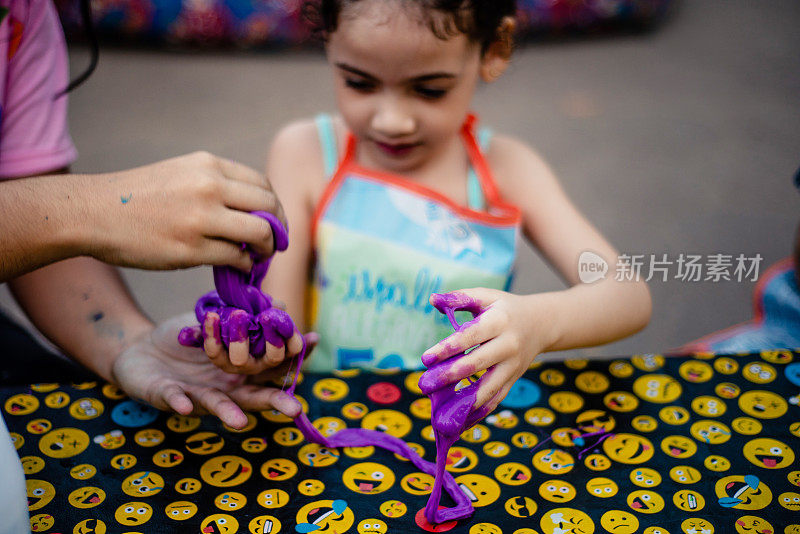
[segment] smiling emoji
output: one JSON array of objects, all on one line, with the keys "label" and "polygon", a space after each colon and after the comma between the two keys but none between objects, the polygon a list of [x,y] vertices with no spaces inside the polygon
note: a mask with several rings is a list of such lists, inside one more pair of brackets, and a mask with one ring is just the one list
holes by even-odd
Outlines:
[{"label": "smiling emoji", "polygon": [[692,439],[678,435],[672,435],[665,438],[661,441],[661,450],[666,454],[674,458],[683,459],[691,457],[697,450],[697,445]]},{"label": "smiling emoji", "polygon": [[494,470],[494,478],[506,485],[517,486],[525,484],[531,479],[531,473],[530,469],[521,463],[513,462],[509,462],[500,465]]},{"label": "smiling emoji", "polygon": [[237,519],[230,515],[226,514],[214,514],[205,518],[200,525],[200,529],[203,534],[236,534],[239,529],[239,524]]},{"label": "smiling emoji", "polygon": [[354,516],[346,501],[342,500],[322,500],[310,503],[300,508],[296,515],[296,525],[295,530],[300,534],[343,534],[354,524]]},{"label": "smiling emoji", "polygon": [[454,480],[463,493],[467,496],[474,507],[479,507],[486,506],[495,502],[500,496],[501,491],[499,485],[492,479],[483,475],[475,474],[467,474],[459,476]]},{"label": "smiling emoji", "polygon": [[749,510],[756,510],[761,509],[769,505],[772,499],[772,491],[754,475],[733,475],[718,480],[715,485],[715,492],[718,498],[718,502],[722,507]]},{"label": "smiling emoji", "polygon": [[626,501],[630,508],[637,512],[647,514],[654,514],[663,510],[665,502],[661,495],[651,490],[636,490],[628,494]]},{"label": "smiling emoji", "polygon": [[264,478],[271,481],[281,481],[291,479],[298,471],[298,466],[291,460],[283,458],[273,458],[266,461],[261,467],[261,473]]},{"label": "smiling emoji", "polygon": [[400,438],[406,436],[411,430],[413,425],[411,419],[407,416],[399,411],[386,409],[382,409],[368,413],[361,421],[362,428],[375,430]]},{"label": "smiling emoji", "polygon": [[612,460],[626,464],[636,464],[643,463],[651,459],[654,453],[654,449],[652,443],[645,437],[635,434],[622,433],[616,434],[603,441],[602,447],[607,456]]},{"label": "smiling emoji", "polygon": [[74,508],[85,509],[91,508],[100,504],[105,500],[106,494],[102,489],[95,487],[82,487],[71,492],[68,497],[68,501]]},{"label": "smiling emoji", "polygon": [[400,484],[402,489],[408,493],[414,495],[424,495],[432,493],[434,478],[430,475],[420,472],[414,472],[403,477]]},{"label": "smiling emoji", "polygon": [[252,467],[250,463],[242,457],[226,455],[212,458],[208,460],[201,466],[200,471],[201,478],[207,483],[213,486],[220,487],[229,487],[241,484],[249,479],[252,473]]},{"label": "smiling emoji", "polygon": [[380,512],[386,517],[391,518],[396,518],[404,516],[407,512],[407,508],[406,504],[400,501],[396,500],[388,500],[381,504],[379,508]]},{"label": "smiling emoji", "polygon": [[395,481],[395,473],[382,464],[370,462],[365,462],[353,465],[345,470],[342,477],[344,483],[347,488],[357,493],[366,494],[376,494],[384,492],[393,486]]},{"label": "smiling emoji", "polygon": [[30,511],[38,510],[48,504],[54,498],[56,493],[53,485],[47,481],[35,479],[27,479],[26,482],[28,509]]},{"label": "smiling emoji", "polygon": [[743,450],[744,456],[753,464],[759,467],[770,469],[781,469],[790,465],[794,462],[795,454],[793,450],[784,443],[778,440],[769,438],[757,438],[751,440],[744,445]]}]

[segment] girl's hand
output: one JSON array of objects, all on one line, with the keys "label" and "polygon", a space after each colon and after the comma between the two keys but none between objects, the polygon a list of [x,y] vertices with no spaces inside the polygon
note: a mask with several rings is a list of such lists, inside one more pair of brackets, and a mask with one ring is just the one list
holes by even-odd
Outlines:
[{"label": "girl's hand", "polygon": [[87,253],[106,263],[149,269],[172,269],[203,265],[231,265],[247,272],[253,266],[249,253],[241,248],[241,243],[247,243],[250,250],[265,257],[273,253],[273,237],[269,222],[248,212],[263,211],[274,213],[285,222],[281,206],[264,175],[242,165],[201,151],[139,168],[110,174],[87,176],[92,193],[87,202],[82,226],[89,235],[80,236],[80,241],[89,243]]},{"label": "girl's hand", "polygon": [[275,368],[272,372],[250,377],[227,373],[215,366],[200,349],[180,346],[177,341],[178,331],[194,317],[189,313],[166,321],[143,336],[119,355],[114,362],[112,372],[113,378],[126,393],[135,398],[140,399],[162,410],[173,410],[184,415],[210,413],[220,418],[223,423],[235,428],[243,428],[248,420],[243,410],[260,411],[275,408],[293,419],[300,411],[300,404],[293,398],[279,389],[260,385],[268,380],[280,379],[290,371],[288,364]]},{"label": "girl's hand", "polygon": [[[245,337],[243,341],[230,343],[228,352],[221,341],[220,326],[220,319],[218,314],[211,312],[207,314],[201,333],[198,326],[196,336],[202,335],[204,351],[212,363],[225,372],[244,375],[257,375],[278,367],[285,362],[287,358],[293,358],[301,352],[303,343],[300,332],[296,332],[283,347],[277,347],[267,342],[265,355],[260,358],[254,358],[249,352],[249,340]],[[306,355],[310,353],[320,337],[315,333],[311,332],[304,336],[306,343]]]},{"label": "girl's hand", "polygon": [[536,356],[548,348],[556,336],[550,318],[552,311],[544,299],[539,299],[537,295],[520,296],[497,290],[482,288],[474,288],[451,293],[470,300],[483,311],[478,317],[465,324],[463,329],[454,333],[429,349],[421,357],[427,368],[478,345],[474,350],[455,361],[449,366],[443,366],[426,372],[428,379],[443,384],[453,384],[482,370],[488,370],[482,377],[475,404],[476,409],[486,405],[489,412],[495,408],[506,395],[517,379],[523,375]]}]

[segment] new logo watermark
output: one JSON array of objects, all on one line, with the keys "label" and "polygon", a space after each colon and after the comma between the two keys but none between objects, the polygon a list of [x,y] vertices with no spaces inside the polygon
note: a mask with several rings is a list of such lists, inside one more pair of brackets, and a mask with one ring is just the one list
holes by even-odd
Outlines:
[{"label": "new logo watermark", "polygon": [[[664,282],[675,280],[686,282],[754,282],[758,280],[760,265],[764,258],[759,254],[749,256],[742,254],[737,255],[716,253],[704,255],[679,253],[676,257],[665,254],[622,254],[617,257],[614,269],[614,280],[619,281],[642,281],[649,282],[654,279]],[[582,283],[590,284],[606,278],[610,269],[609,263],[595,252],[585,251],[580,254],[578,262],[578,275]]]}]

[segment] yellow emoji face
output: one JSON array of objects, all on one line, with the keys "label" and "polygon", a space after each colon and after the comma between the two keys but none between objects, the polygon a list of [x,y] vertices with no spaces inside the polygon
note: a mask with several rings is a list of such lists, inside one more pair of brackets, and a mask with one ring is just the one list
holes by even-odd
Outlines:
[{"label": "yellow emoji face", "polygon": [[24,473],[28,475],[34,474],[40,472],[44,468],[45,464],[44,460],[40,457],[36,456],[25,456],[20,459]]},{"label": "yellow emoji face", "polygon": [[755,438],[746,443],[743,448],[744,456],[753,464],[759,467],[770,469],[781,469],[790,465],[794,462],[795,454],[793,450],[784,443],[778,440],[769,438]]},{"label": "yellow emoji face", "polygon": [[659,412],[659,418],[665,423],[671,425],[681,425],[689,421],[690,416],[688,410],[680,406],[670,405],[662,408]]},{"label": "yellow emoji face", "polygon": [[614,360],[609,365],[609,373],[613,376],[617,378],[628,378],[633,374],[634,370],[633,366],[629,362],[622,360]]},{"label": "yellow emoji face", "polygon": [[673,494],[673,504],[679,509],[686,512],[695,512],[703,509],[705,505],[704,497],[698,492],[693,490],[679,490]]},{"label": "yellow emoji face", "polygon": [[524,415],[525,421],[534,426],[540,427],[551,425],[555,420],[555,415],[553,411],[547,408],[535,407],[527,410]]},{"label": "yellow emoji face", "polygon": [[728,357],[719,357],[714,361],[713,365],[715,370],[722,374],[729,375],[733,374],[737,372],[739,368],[739,364],[735,359]]},{"label": "yellow emoji face", "polygon": [[659,369],[664,366],[665,360],[663,356],[658,354],[646,354],[642,355],[632,356],[631,361],[634,366],[639,369],[646,372],[651,372]]},{"label": "yellow emoji face", "polygon": [[502,410],[491,415],[486,418],[486,422],[497,428],[506,429],[514,428],[518,424],[519,420],[517,416],[510,410]]},{"label": "yellow emoji face", "polygon": [[401,438],[408,434],[411,430],[413,426],[411,419],[407,416],[399,411],[386,409],[381,409],[369,413],[361,420],[362,428],[380,431],[396,437]]},{"label": "yellow emoji face", "polygon": [[737,519],[734,525],[737,533],[741,534],[770,533],[776,532],[768,521],[758,517],[750,515],[746,515]]},{"label": "yellow emoji face", "polygon": [[794,492],[786,492],[779,495],[778,499],[778,503],[783,507],[791,511],[796,512],[800,511],[800,493]]},{"label": "yellow emoji face", "polygon": [[74,508],[85,509],[91,508],[100,504],[105,500],[106,494],[102,489],[95,487],[82,487],[71,492],[68,497],[68,501]]},{"label": "yellow emoji face", "polygon": [[305,465],[313,467],[327,467],[337,462],[340,456],[339,450],[325,447],[315,443],[302,446],[298,452],[298,459]]},{"label": "yellow emoji face", "polygon": [[727,409],[725,402],[715,396],[699,396],[693,399],[691,405],[692,409],[699,415],[705,417],[717,417],[723,415]]},{"label": "yellow emoji face", "polygon": [[644,488],[653,488],[659,485],[662,480],[661,474],[652,468],[642,467],[634,469],[630,472],[630,480],[635,485]]},{"label": "yellow emoji face", "polygon": [[120,470],[124,470],[132,467],[136,465],[137,461],[136,457],[131,454],[124,453],[115,456],[111,459],[110,464],[114,468]]},{"label": "yellow emoji face", "polygon": [[178,521],[183,521],[192,518],[197,513],[198,509],[195,503],[188,501],[176,501],[169,504],[165,507],[165,513],[168,518]]},{"label": "yellow emoji face", "polygon": [[164,487],[164,481],[162,477],[156,473],[143,471],[134,473],[126,478],[122,484],[122,489],[125,494],[135,497],[146,497],[154,495],[160,492]]},{"label": "yellow emoji face", "polygon": [[336,417],[321,417],[313,422],[313,425],[323,436],[328,437],[341,430],[347,428],[346,422]]},{"label": "yellow emoji face", "polygon": [[610,382],[607,376],[596,371],[584,371],[575,378],[575,384],[578,389],[586,393],[597,394],[605,391],[610,387]]},{"label": "yellow emoji face", "polygon": [[[470,443],[481,443],[489,439],[491,435],[490,430],[485,425],[477,424],[469,429],[465,431],[461,434],[461,438]],[[513,443],[513,437],[512,440]]]},{"label": "yellow emoji face", "polygon": [[248,528],[250,534],[276,534],[280,532],[282,526],[280,521],[276,517],[268,515],[254,517],[250,522]]},{"label": "yellow emoji face", "polygon": [[539,487],[539,493],[541,497],[550,502],[563,503],[568,502],[575,498],[577,493],[575,487],[568,482],[562,480],[554,479],[543,482]]},{"label": "yellow emoji face", "polygon": [[530,449],[538,443],[538,439],[536,435],[530,432],[525,431],[521,432],[518,432],[513,435],[511,441],[512,444],[519,448],[526,449]]},{"label": "yellow emoji face", "polygon": [[512,497],[507,500],[504,505],[506,512],[515,517],[522,518],[528,518],[533,517],[537,510],[537,504],[532,498],[524,496],[518,496],[516,497]]},{"label": "yellow emoji face", "polygon": [[386,517],[391,518],[396,518],[404,516],[407,512],[407,508],[406,504],[400,501],[396,500],[388,500],[381,504],[379,508],[380,512]]},{"label": "yellow emoji face", "polygon": [[740,409],[747,414],[758,419],[772,419],[780,417],[785,414],[788,409],[788,404],[783,398],[776,394],[769,391],[757,390],[745,392],[741,395],[738,402]]},{"label": "yellow emoji face", "polygon": [[273,458],[266,461],[261,467],[261,473],[267,480],[274,481],[281,481],[291,479],[298,471],[298,466],[291,460],[283,458]]},{"label": "yellow emoji face", "polygon": [[652,526],[645,528],[645,529],[642,534],[670,534],[669,531],[662,527],[656,526]]},{"label": "yellow emoji face", "polygon": [[693,484],[697,482],[701,479],[701,475],[700,471],[693,467],[685,465],[680,465],[672,468],[669,473],[670,478],[674,481],[680,484]]},{"label": "yellow emoji face", "polygon": [[302,494],[308,496],[315,496],[320,494],[324,491],[325,487],[324,483],[322,481],[315,479],[308,479],[301,481],[298,485],[298,491]]},{"label": "yellow emoji face", "polygon": [[365,462],[356,464],[346,469],[343,474],[343,482],[347,488],[357,493],[366,494],[376,494],[381,493],[389,489],[394,485],[395,479],[394,472],[381,464],[370,462]]},{"label": "yellow emoji face", "polygon": [[152,460],[154,464],[160,467],[167,468],[174,467],[180,464],[184,459],[184,455],[180,451],[173,449],[164,449],[154,453]]},{"label": "yellow emoji face", "polygon": [[692,439],[678,435],[672,435],[665,438],[661,441],[661,450],[666,454],[674,458],[683,459],[691,457],[697,450],[697,445]]},{"label": "yellow emoji face", "polygon": [[657,429],[658,423],[654,417],[647,415],[640,415],[633,418],[631,422],[632,427],[636,430],[640,432],[652,432]]},{"label": "yellow emoji face", "polygon": [[633,388],[634,393],[644,400],[655,403],[666,404],[674,401],[682,394],[682,386],[674,377],[662,374],[647,374],[638,378],[634,381]]},{"label": "yellow emoji face", "polygon": [[424,372],[422,371],[417,371],[408,374],[404,382],[405,387],[412,393],[415,395],[421,395],[423,394],[418,384],[419,380]]},{"label": "yellow emoji face", "polygon": [[346,397],[349,392],[349,388],[346,382],[337,378],[324,378],[319,380],[313,385],[312,390],[313,393],[318,399],[329,402],[333,402],[338,401]]},{"label": "yellow emoji face", "polygon": [[474,507],[479,507],[486,506],[495,502],[500,496],[501,491],[499,485],[492,479],[483,475],[473,474],[466,474],[460,476],[455,479],[456,483],[462,491],[467,496]]},{"label": "yellow emoji face", "polygon": [[576,393],[568,391],[559,391],[550,395],[548,401],[551,408],[561,413],[575,413],[583,407],[584,401],[582,397]]},{"label": "yellow emoji face", "polygon": [[386,534],[388,528],[385,522],[379,519],[366,519],[361,521],[360,521],[357,527],[358,534]]},{"label": "yellow emoji face", "polygon": [[99,445],[103,448],[109,450],[117,449],[125,444],[126,439],[123,432],[117,428],[106,433],[98,435],[93,438],[93,442]]},{"label": "yellow emoji face", "polygon": [[26,430],[33,434],[42,434],[51,430],[52,428],[52,423],[48,420],[43,418],[39,418],[31,421],[26,425]]},{"label": "yellow emoji face", "polygon": [[[506,443],[498,441],[492,441],[483,445],[483,453],[490,457],[497,458],[503,457],[509,454],[511,449]],[[477,463],[477,455],[476,457],[476,465]]]},{"label": "yellow emoji face", "polygon": [[93,419],[102,415],[104,408],[103,403],[96,398],[79,398],[71,404],[69,408],[70,415],[76,419],[81,420],[86,420]]},{"label": "yellow emoji face", "polygon": [[502,534],[502,530],[496,525],[492,523],[487,523],[477,523],[471,526],[469,530],[469,534]]},{"label": "yellow emoji face", "polygon": [[610,459],[620,463],[629,464],[637,464],[646,462],[654,455],[654,449],[652,443],[646,438],[641,435],[622,433],[613,435],[609,438],[603,441],[603,450]]},{"label": "yellow emoji face", "polygon": [[545,369],[540,373],[539,377],[541,382],[545,385],[553,387],[557,387],[563,384],[565,380],[565,376],[563,372],[557,369]]},{"label": "yellow emoji face", "polygon": [[175,489],[178,493],[185,494],[193,494],[199,491],[202,487],[202,483],[198,480],[194,478],[189,477],[178,480],[175,485]]},{"label": "yellow emoji face", "polygon": [[770,489],[754,475],[732,475],[718,480],[715,484],[715,492],[718,499],[718,503],[725,508],[731,508],[749,510],[756,510],[764,508],[769,505],[772,500],[772,493]]},{"label": "yellow emoji face", "polygon": [[55,429],[43,435],[39,441],[39,450],[47,456],[55,458],[66,458],[75,456],[81,453],[88,447],[90,440],[89,435],[82,430],[74,428],[62,428]]},{"label": "yellow emoji face", "polygon": [[26,479],[26,486],[28,501],[28,507],[29,511],[37,510],[48,504],[54,497],[56,492],[54,486],[47,481],[34,479]]},{"label": "yellow emoji face", "polygon": [[715,393],[720,397],[726,399],[733,399],[737,397],[741,392],[741,388],[736,384],[728,382],[723,382],[715,385]]},{"label": "yellow emoji face", "polygon": [[495,469],[494,474],[495,479],[506,485],[516,486],[526,484],[531,478],[531,473],[530,469],[521,463],[512,462],[502,464]]},{"label": "yellow emoji face", "polygon": [[200,475],[204,482],[216,487],[231,487],[241,484],[249,479],[252,474],[252,467],[249,461],[237,456],[227,455],[210,458],[200,467]]},{"label": "yellow emoji face", "polygon": [[562,475],[571,471],[574,466],[574,459],[569,453],[560,449],[542,449],[534,454],[532,461],[534,467],[539,471],[546,474],[557,475]]},{"label": "yellow emoji face", "polygon": [[48,394],[45,398],[45,405],[51,408],[55,409],[59,409],[69,405],[70,397],[67,393],[58,391]]},{"label": "yellow emoji face", "polygon": [[304,441],[304,438],[301,432],[295,427],[282,427],[274,432],[273,437],[274,441],[278,444],[287,447],[297,445]]},{"label": "yellow emoji face", "polygon": [[[360,458],[362,459],[371,456],[375,450],[375,446],[369,446],[367,447],[350,447],[344,449],[347,455],[354,458]],[[411,442],[407,442],[408,447],[421,457],[425,457],[425,448],[419,444]],[[395,453],[394,457],[401,461],[409,461],[408,458]]]},{"label": "yellow emoji face", "polygon": [[166,423],[169,430],[178,433],[184,433],[193,431],[201,424],[201,418],[194,416],[189,416],[174,414],[168,418]]},{"label": "yellow emoji face", "polygon": [[188,437],[185,442],[185,447],[189,452],[200,455],[209,455],[214,454],[220,451],[224,445],[225,442],[223,437],[213,432],[198,432]]},{"label": "yellow emoji face", "polygon": [[337,500],[323,500],[310,503],[299,509],[296,515],[296,525],[295,530],[300,533],[329,534],[341,534],[347,532],[352,526],[354,522],[354,516],[346,501],[339,499]]},{"label": "yellow emoji face", "polygon": [[576,425],[578,429],[585,433],[602,432],[611,432],[616,426],[616,422],[615,417],[602,410],[587,410],[576,417]]},{"label": "yellow emoji face", "polygon": [[580,510],[569,508],[555,508],[545,513],[540,519],[540,528],[544,534],[592,534],[595,530],[595,525],[591,518],[584,512]]},{"label": "yellow emoji face", "polygon": [[737,417],[732,422],[732,428],[737,432],[744,435],[755,435],[761,433],[763,426],[761,422],[750,417]]},{"label": "yellow emoji face", "polygon": [[695,360],[690,360],[681,364],[679,368],[679,373],[682,378],[689,382],[696,383],[701,383],[706,382],[712,378],[714,372],[711,366],[707,362]]},{"label": "yellow emoji face", "polygon": [[630,508],[637,512],[647,514],[652,514],[660,512],[664,507],[664,499],[657,493],[651,490],[636,490],[628,494],[626,501]]},{"label": "yellow emoji face", "polygon": [[263,507],[269,509],[281,508],[289,503],[289,495],[286,491],[279,489],[269,489],[261,492],[257,497],[257,503]]},{"label": "yellow emoji face", "polygon": [[727,442],[731,436],[731,431],[725,424],[718,421],[705,419],[697,421],[691,425],[690,432],[693,437],[700,442],[711,445],[715,445]]},{"label": "yellow emoji face", "polygon": [[478,465],[478,458],[475,452],[465,447],[451,447],[447,454],[446,463],[445,467],[447,471],[458,473],[466,472],[474,468]]},{"label": "yellow emoji face", "polygon": [[359,420],[365,416],[369,411],[366,405],[362,403],[358,402],[351,402],[344,405],[341,411],[342,415],[348,419],[353,420]]},{"label": "yellow emoji face", "polygon": [[603,471],[609,469],[611,466],[611,460],[607,456],[600,454],[590,454],[585,458],[584,463],[586,467],[593,471]]},{"label": "yellow emoji face", "polygon": [[714,525],[707,520],[702,518],[691,518],[684,520],[681,524],[681,528],[684,534],[714,534]]},{"label": "yellow emoji face", "polygon": [[122,505],[117,508],[115,514],[116,521],[122,525],[127,526],[138,526],[144,524],[149,521],[152,516],[152,507],[148,504],[144,502],[130,502]]},{"label": "yellow emoji face", "polygon": [[[272,409],[268,410],[260,411],[261,416],[267,420],[274,423],[291,423],[293,420],[276,409]],[[308,403],[304,398],[299,395],[295,395],[296,400],[300,403],[303,413],[308,413]],[[298,385],[300,382],[300,378],[298,378]],[[302,376],[301,372],[300,376]]]},{"label": "yellow emoji face", "polygon": [[605,406],[610,409],[617,412],[630,412],[636,409],[639,404],[639,400],[631,393],[623,391],[613,391],[605,394],[603,401]]},{"label": "yellow emoji face", "polygon": [[38,514],[30,517],[30,527],[32,532],[43,532],[50,529],[54,526],[54,519],[52,515],[46,514]]},{"label": "yellow emoji face", "polygon": [[434,483],[434,478],[430,475],[419,472],[414,472],[403,477],[401,481],[401,488],[408,493],[414,495],[423,495],[430,494],[432,491]]},{"label": "yellow emoji face", "polygon": [[212,514],[204,519],[201,523],[200,528],[201,532],[208,534],[236,534],[239,530],[239,524],[236,518],[227,514]]},{"label": "yellow emoji face", "polygon": [[107,529],[105,522],[94,518],[84,520],[76,524],[73,530],[73,534],[106,534]]},{"label": "yellow emoji face", "polygon": [[226,512],[238,510],[246,505],[247,500],[246,496],[241,493],[235,492],[225,492],[220,494],[215,498],[214,503],[219,509]]},{"label": "yellow emoji face", "polygon": [[263,452],[267,447],[267,439],[260,437],[251,437],[243,440],[241,444],[242,450],[249,453],[254,453],[252,454]]},{"label": "yellow emoji face", "polygon": [[777,373],[774,367],[766,363],[760,362],[753,362],[744,366],[742,370],[742,376],[751,382],[758,384],[765,384],[773,381],[777,377]]},{"label": "yellow emoji face", "polygon": [[125,397],[125,393],[117,386],[113,384],[107,383],[102,386],[101,390],[104,396],[110,399],[115,400],[120,400]]},{"label": "yellow emoji face", "polygon": [[705,458],[704,462],[704,466],[711,471],[717,472],[721,472],[726,471],[730,468],[730,463],[728,459],[723,456],[717,455],[710,455]]},{"label": "yellow emoji face", "polygon": [[77,480],[87,480],[91,478],[96,474],[97,470],[95,466],[88,464],[80,464],[75,466],[70,469],[70,476]]},{"label": "yellow emoji face", "polygon": [[431,416],[431,400],[427,397],[423,397],[413,401],[410,406],[410,411],[412,415],[420,419],[426,420],[430,420]]},{"label": "yellow emoji face", "polygon": [[579,429],[570,427],[556,428],[551,434],[552,441],[557,445],[561,447],[570,447],[575,446],[575,440],[582,441],[582,433]]},{"label": "yellow emoji face", "polygon": [[618,493],[618,484],[609,478],[601,477],[597,477],[589,480],[586,484],[586,490],[591,496],[601,498],[607,498],[612,497]]},{"label": "yellow emoji face", "polygon": [[619,510],[607,510],[602,516],[600,521],[603,528],[608,532],[619,534],[632,534],[638,530],[639,526],[638,518],[633,514]]},{"label": "yellow emoji face", "polygon": [[30,394],[15,394],[7,399],[4,406],[6,412],[11,415],[27,415],[37,410],[40,404],[38,399],[34,396]]}]

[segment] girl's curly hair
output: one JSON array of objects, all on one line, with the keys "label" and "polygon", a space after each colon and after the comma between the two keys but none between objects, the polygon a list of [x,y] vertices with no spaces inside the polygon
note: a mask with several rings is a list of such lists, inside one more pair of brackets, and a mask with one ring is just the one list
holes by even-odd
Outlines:
[{"label": "girl's curly hair", "polygon": [[[471,40],[480,44],[484,52],[498,37],[498,30],[504,17],[514,16],[516,12],[516,0],[398,0],[403,6],[417,8],[424,22],[439,39],[447,39],[459,34],[464,34]],[[341,13],[346,6],[359,4],[361,0],[307,0],[304,5],[304,12],[315,34],[324,40],[337,29]]]}]

